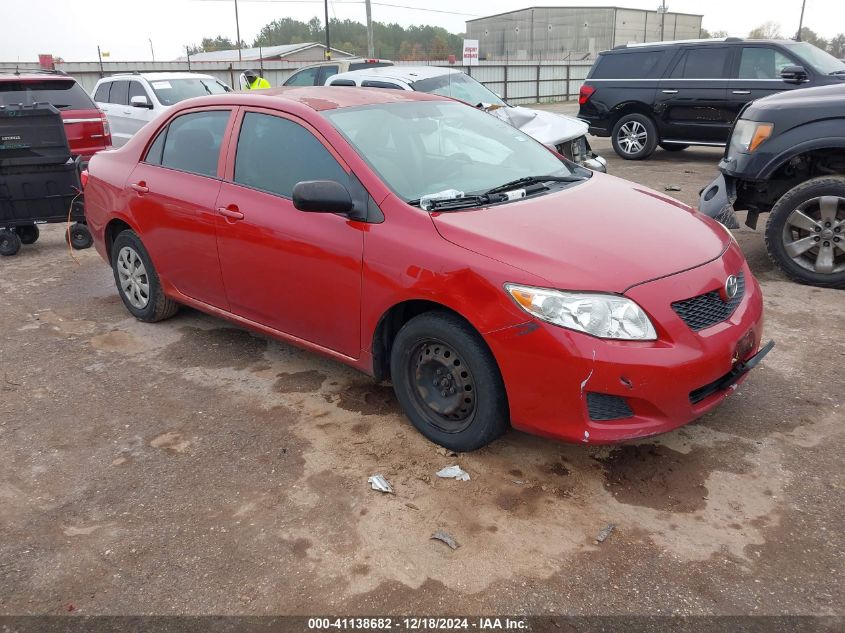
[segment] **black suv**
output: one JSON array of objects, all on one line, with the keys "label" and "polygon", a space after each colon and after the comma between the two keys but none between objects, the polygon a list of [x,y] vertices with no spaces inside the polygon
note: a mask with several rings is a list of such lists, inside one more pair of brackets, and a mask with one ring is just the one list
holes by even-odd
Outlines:
[{"label": "black suv", "polygon": [[600,53],[580,91],[578,117],[589,124],[591,133],[598,136],[611,136],[614,149],[622,158],[636,160],[649,157],[658,145],[668,151],[680,151],[691,145],[721,146],[725,144],[736,116],[749,101],[794,88],[845,82],[845,63],[808,43],[788,40],[744,40],[740,38],[721,39],[625,45]]},{"label": "black suv", "polygon": [[845,84],[799,90],[775,95],[751,103],[741,113],[734,126],[727,149],[719,165],[720,175],[701,192],[699,210],[734,229],[737,225],[733,210],[748,210],[745,224],[755,229],[759,213],[770,212],[765,232],[767,250],[772,260],[793,280],[819,286],[845,288]]}]

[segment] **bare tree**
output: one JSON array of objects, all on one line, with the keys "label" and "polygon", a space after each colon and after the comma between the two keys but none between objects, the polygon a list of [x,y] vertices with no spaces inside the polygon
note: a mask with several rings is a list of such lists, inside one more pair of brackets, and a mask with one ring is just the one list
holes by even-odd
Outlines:
[{"label": "bare tree", "polygon": [[748,37],[752,39],[780,39],[783,37],[780,31],[781,26],[778,22],[770,21],[766,21],[766,22],[757,27],[749,32]]}]

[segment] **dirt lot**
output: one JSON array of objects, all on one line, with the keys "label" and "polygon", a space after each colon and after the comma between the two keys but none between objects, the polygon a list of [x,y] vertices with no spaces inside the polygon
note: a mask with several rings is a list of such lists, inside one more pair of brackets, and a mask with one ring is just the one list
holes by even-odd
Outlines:
[{"label": "dirt lot", "polygon": [[[736,232],[767,297],[767,336],[778,341],[774,352],[720,408],[699,421],[666,436],[614,448],[565,445],[514,432],[479,452],[452,458],[417,434],[399,412],[392,390],[338,364],[235,328],[188,309],[166,323],[146,325],[129,318],[115,291],[110,270],[92,249],[69,256],[60,227],[48,227],[37,244],[0,261],[0,613],[244,613],[380,613],[841,614],[845,598],[843,502],[844,293],[791,284],[770,265],[758,232]],[[639,163],[618,161],[604,139],[594,141],[613,173],[661,190],[670,183],[682,189],[671,194],[691,204],[714,173],[719,150],[693,149]],[[470,482],[438,480],[435,471],[457,462],[473,476]],[[368,489],[367,476],[383,472],[397,491],[387,496]],[[454,551],[429,536],[440,527],[454,535],[461,547]],[[595,536],[611,522],[617,529],[600,545]]]}]

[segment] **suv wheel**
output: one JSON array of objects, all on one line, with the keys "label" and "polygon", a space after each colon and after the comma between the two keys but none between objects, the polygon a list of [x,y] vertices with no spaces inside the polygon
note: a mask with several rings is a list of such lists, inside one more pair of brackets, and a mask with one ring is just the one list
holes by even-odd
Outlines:
[{"label": "suv wheel", "polygon": [[391,374],[395,393],[404,411],[415,427],[428,439],[451,450],[465,452],[483,447],[501,435],[509,425],[509,409],[504,386],[497,364],[483,340],[468,323],[456,315],[438,312],[429,312],[413,318],[401,328],[394,341],[391,352]]},{"label": "suv wheel", "polygon": [[122,300],[127,309],[139,320],[147,322],[157,322],[173,316],[178,311],[178,304],[164,295],[158,277],[151,260],[138,235],[130,230],[125,230],[118,235],[112,246],[112,266],[117,287]]},{"label": "suv wheel", "polygon": [[650,118],[641,114],[632,113],[621,117],[614,126],[612,133],[612,144],[615,151],[621,158],[629,160],[639,160],[644,159],[651,155],[655,149],[658,143],[656,126]]},{"label": "suv wheel", "polygon": [[845,176],[823,176],[806,181],[785,193],[772,208],[765,232],[765,240],[770,258],[791,279],[806,284],[825,287],[845,288]]}]

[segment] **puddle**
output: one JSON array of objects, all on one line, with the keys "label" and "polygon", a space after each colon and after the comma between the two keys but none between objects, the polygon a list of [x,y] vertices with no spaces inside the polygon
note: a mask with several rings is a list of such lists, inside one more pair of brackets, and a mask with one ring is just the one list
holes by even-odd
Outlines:
[{"label": "puddle", "polygon": [[201,329],[193,326],[184,326],[179,329],[182,334],[181,339],[167,346],[162,353],[161,358],[174,364],[184,367],[229,368],[244,369],[250,365],[261,360],[268,344],[267,340],[254,335],[245,330],[234,328]]}]

